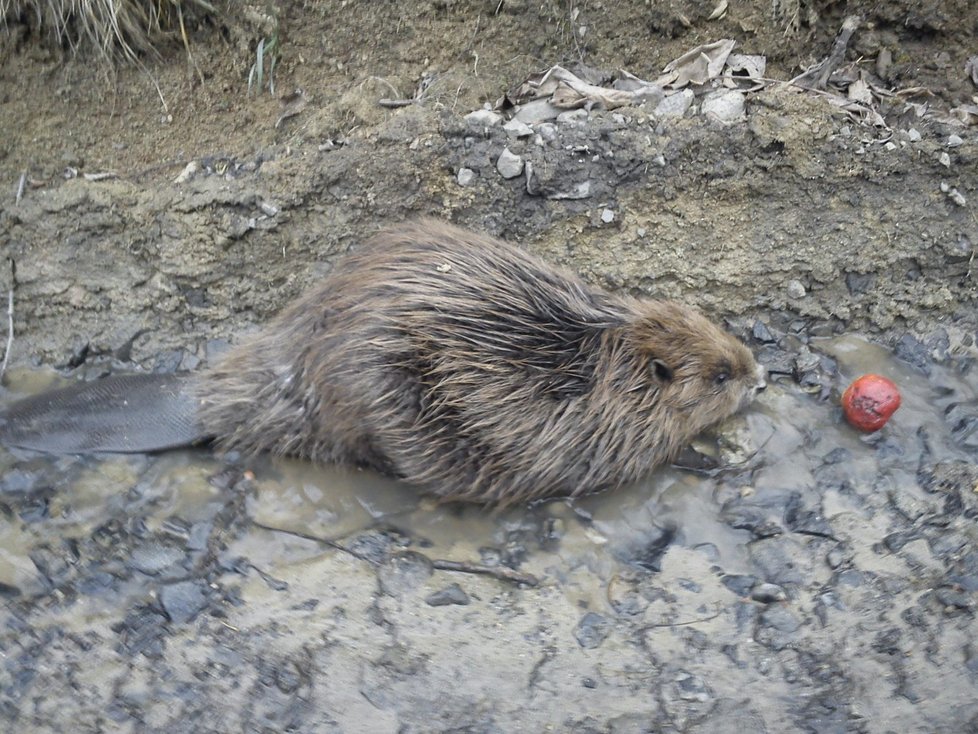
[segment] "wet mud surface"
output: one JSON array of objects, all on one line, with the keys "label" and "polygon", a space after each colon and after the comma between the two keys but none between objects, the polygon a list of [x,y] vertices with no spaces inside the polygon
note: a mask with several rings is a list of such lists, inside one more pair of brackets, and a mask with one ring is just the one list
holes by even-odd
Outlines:
[{"label": "wet mud surface", "polygon": [[[978,729],[978,530],[978,322],[975,128],[953,123],[945,112],[977,93],[963,66],[975,46],[971,7],[855,6],[867,21],[852,43],[850,58],[892,56],[890,67],[867,63],[896,87],[929,86],[927,111],[896,98],[884,107],[886,128],[861,125],[816,95],[776,86],[748,95],[743,116],[727,125],[702,115],[700,97],[683,116],[668,119],[640,107],[576,112],[523,129],[470,113],[553,62],[628,69],[647,79],[694,45],[731,36],[745,53],[767,53],[770,75],[785,79],[827,54],[841,19],[801,5],[800,32],[791,37],[766,3],[748,4],[713,22],[698,4],[577,6],[506,2],[477,10],[457,3],[392,4],[387,16],[337,3],[279,4],[285,36],[276,96],[244,94],[254,40],[269,32],[266,19],[195,30],[193,49],[203,85],[176,45],[156,65],[104,74],[15,34],[4,36],[0,81],[7,90],[34,79],[35,98],[3,91],[0,175],[12,192],[26,172],[22,197],[0,197],[0,292],[15,287],[15,343],[0,404],[39,391],[50,379],[90,379],[111,371],[200,369],[325,272],[337,256],[389,221],[425,212],[511,239],[607,288],[683,299],[728,322],[770,370],[770,385],[751,408],[696,444],[695,452],[641,484],[612,494],[500,511],[435,503],[382,476],[296,462],[216,457],[204,450],[131,457],[51,457],[0,449],[0,722],[22,731],[585,732],[962,732]],[[882,432],[861,436],[843,422],[837,399],[850,380],[869,371],[896,381],[904,404]],[[429,71],[436,82],[424,103],[388,110],[377,99],[408,96]],[[508,179],[498,164],[504,149],[523,166]]]},{"label": "wet mud surface", "polygon": [[[470,506],[435,506],[408,488],[371,474],[286,461],[261,462],[249,469],[217,461],[201,450],[150,457],[53,458],[15,452],[2,455],[2,475],[3,711],[9,720],[43,729],[235,730],[256,727],[308,731],[509,731],[513,726],[568,731],[861,731],[963,731],[976,724],[974,618],[978,573],[975,518],[978,513],[978,402],[973,359],[912,366],[854,337],[812,339],[759,328],[769,342],[754,346],[773,363],[791,343],[792,373],[779,376],[751,409],[699,443],[701,469],[665,469],[640,486],[567,504],[559,501],[492,514]],[[898,383],[904,404],[883,431],[865,437],[845,425],[836,402],[842,386],[870,367]],[[525,583],[464,571],[438,570],[445,560],[519,572]]]}]

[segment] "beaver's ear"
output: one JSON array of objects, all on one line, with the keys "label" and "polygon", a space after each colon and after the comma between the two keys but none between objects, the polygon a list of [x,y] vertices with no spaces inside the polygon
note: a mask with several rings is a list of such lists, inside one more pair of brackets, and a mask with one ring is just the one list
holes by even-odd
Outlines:
[{"label": "beaver's ear", "polygon": [[657,380],[663,382],[667,382],[672,380],[674,375],[673,369],[661,359],[653,359],[650,361],[649,368],[650,374]]}]

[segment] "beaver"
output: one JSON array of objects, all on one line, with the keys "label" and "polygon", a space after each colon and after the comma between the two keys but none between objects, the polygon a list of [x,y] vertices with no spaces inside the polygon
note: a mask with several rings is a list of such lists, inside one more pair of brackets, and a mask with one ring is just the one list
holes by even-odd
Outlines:
[{"label": "beaver", "polygon": [[[666,300],[643,300],[602,290],[505,242],[429,219],[389,227],[340,261],[331,272],[260,331],[235,347],[215,366],[178,385],[183,422],[176,421],[187,442],[212,437],[221,449],[279,454],[369,468],[403,480],[441,498],[497,505],[609,490],[637,480],[676,455],[694,436],[743,408],[763,385],[763,374],[747,347],[690,307]],[[172,375],[161,392],[169,414],[175,412]],[[129,450],[145,450],[152,441],[134,440],[128,427]],[[94,450],[113,450],[106,438]],[[176,443],[168,430],[164,448]]]}]

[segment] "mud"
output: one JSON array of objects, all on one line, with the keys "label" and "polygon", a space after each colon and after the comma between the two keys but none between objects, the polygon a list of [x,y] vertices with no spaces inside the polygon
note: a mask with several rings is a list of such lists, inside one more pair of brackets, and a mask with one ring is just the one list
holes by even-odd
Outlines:
[{"label": "mud", "polygon": [[[15,25],[0,37],[0,176],[8,193],[0,197],[0,290],[15,286],[15,340],[7,399],[39,389],[37,366],[84,378],[117,369],[195,369],[274,313],[351,246],[391,219],[431,212],[516,241],[610,288],[685,299],[732,323],[773,372],[772,385],[755,408],[697,444],[696,470],[671,468],[622,493],[491,514],[432,503],[378,476],[293,463],[218,461],[203,451],[125,458],[56,458],[0,451],[0,719],[15,729],[42,731],[324,731],[818,732],[967,731],[977,727],[975,626],[978,405],[976,385],[976,147],[974,129],[952,123],[945,112],[977,93],[964,68],[978,24],[971,5],[848,4],[865,19],[851,52],[870,59],[890,49],[889,83],[933,88],[926,115],[896,99],[884,111],[889,130],[862,127],[816,96],[776,87],[748,97],[745,120],[725,127],[692,111],[682,120],[659,120],[638,107],[570,115],[535,139],[464,119],[533,72],[557,62],[631,71],[647,79],[694,45],[731,36],[745,53],[768,54],[768,76],[787,78],[827,54],[842,18],[805,3],[793,37],[765,2],[738,6],[716,22],[700,4],[390,3],[385,14],[338,2],[276,5],[278,20],[260,12],[190,29],[195,67],[176,38],[158,60],[110,71],[83,56],[67,58]],[[904,405],[883,432],[861,437],[843,424],[835,400],[848,380],[867,370],[889,375],[903,390]],[[278,28],[283,35],[276,96],[245,91],[256,42]],[[442,559],[515,570],[538,579],[537,586],[437,568]],[[503,180],[495,167],[504,147],[531,164],[532,175]],[[420,104],[390,111],[376,104],[381,97],[411,97],[424,77],[435,80]]]}]

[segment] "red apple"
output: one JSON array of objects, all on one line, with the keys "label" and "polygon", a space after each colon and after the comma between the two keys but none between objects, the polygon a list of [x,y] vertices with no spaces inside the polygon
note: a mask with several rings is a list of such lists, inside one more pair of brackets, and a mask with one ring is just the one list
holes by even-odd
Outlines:
[{"label": "red apple", "polygon": [[846,420],[859,431],[869,432],[880,430],[901,404],[901,397],[896,384],[887,378],[874,374],[868,374],[860,377],[851,383],[844,393],[841,402]]}]

